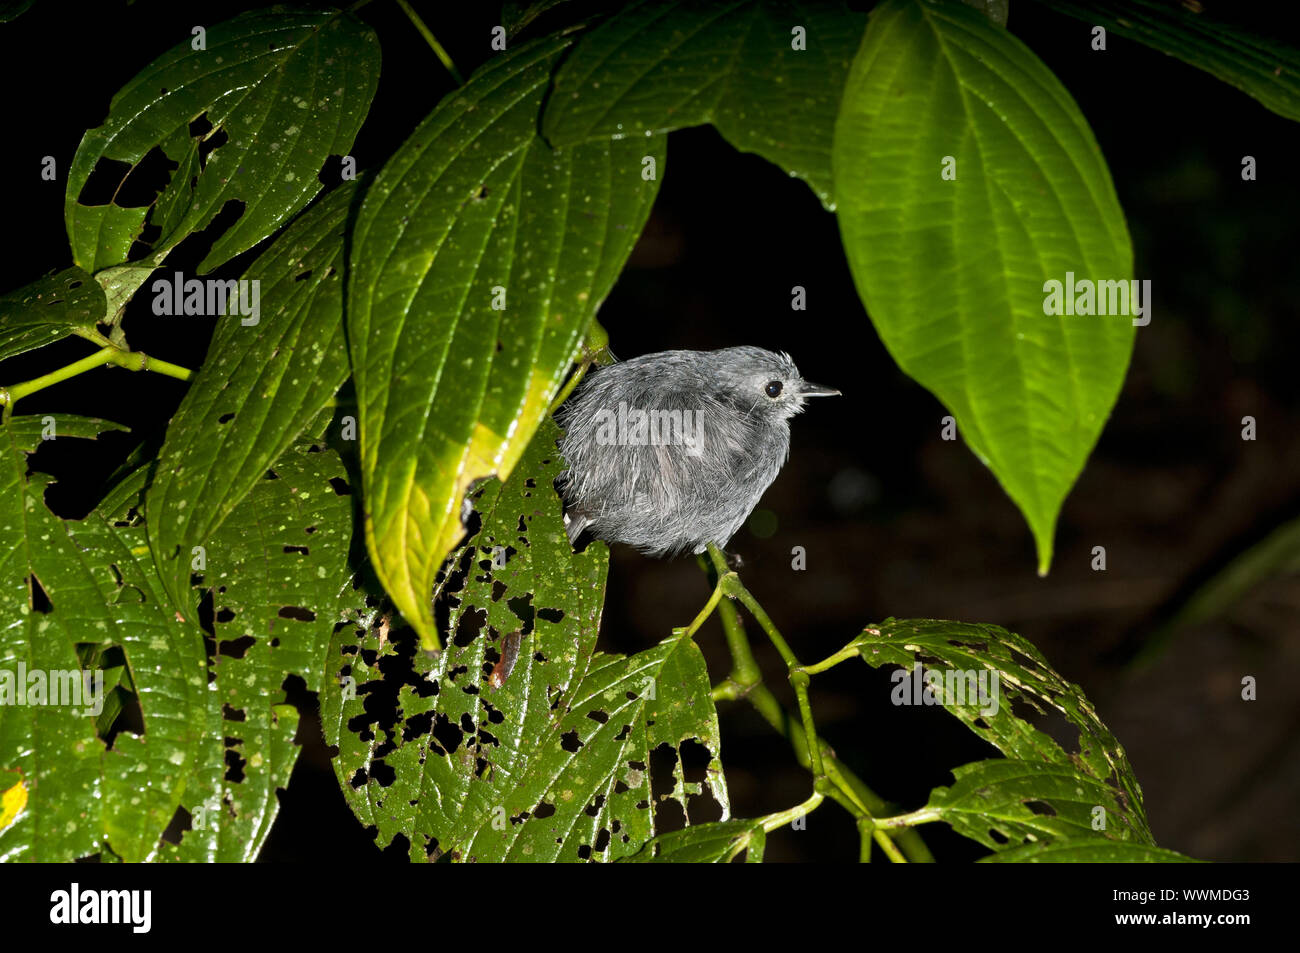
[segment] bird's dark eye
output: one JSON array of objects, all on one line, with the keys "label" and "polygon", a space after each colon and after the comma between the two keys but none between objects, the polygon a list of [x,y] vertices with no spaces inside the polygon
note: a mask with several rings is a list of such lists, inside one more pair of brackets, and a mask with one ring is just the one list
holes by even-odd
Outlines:
[{"label": "bird's dark eye", "polygon": [[774,380],[767,383],[765,390],[766,394],[771,398],[775,399],[781,394],[783,387],[782,381]]}]

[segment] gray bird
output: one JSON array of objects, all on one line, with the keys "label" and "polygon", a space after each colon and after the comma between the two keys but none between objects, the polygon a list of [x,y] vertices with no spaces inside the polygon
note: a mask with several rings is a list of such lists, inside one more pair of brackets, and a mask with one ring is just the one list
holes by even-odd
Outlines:
[{"label": "gray bird", "polygon": [[625,543],[652,557],[704,551],[709,542],[723,548],[740,528],[789,456],[789,418],[803,410],[805,397],[838,395],[840,391],[805,381],[788,355],[748,345],[712,351],[675,350],[651,354],[593,369],[555,415],[566,432],[558,444],[567,467],[555,482],[565,501],[567,530],[571,543],[586,529],[595,537],[613,543]]}]

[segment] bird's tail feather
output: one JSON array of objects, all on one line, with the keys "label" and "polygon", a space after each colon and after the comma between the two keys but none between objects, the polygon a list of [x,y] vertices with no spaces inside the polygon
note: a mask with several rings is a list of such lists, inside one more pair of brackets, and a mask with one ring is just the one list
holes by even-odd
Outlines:
[{"label": "bird's tail feather", "polygon": [[591,522],[589,518],[578,513],[564,513],[564,520],[569,541],[572,546],[576,541],[583,531]]}]

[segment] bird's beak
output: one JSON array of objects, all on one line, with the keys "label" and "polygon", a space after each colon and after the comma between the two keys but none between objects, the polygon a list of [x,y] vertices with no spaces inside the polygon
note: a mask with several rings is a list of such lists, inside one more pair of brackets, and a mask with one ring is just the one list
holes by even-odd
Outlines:
[{"label": "bird's beak", "polygon": [[839,390],[810,382],[805,381],[801,383],[799,394],[804,397],[815,396],[843,396]]}]

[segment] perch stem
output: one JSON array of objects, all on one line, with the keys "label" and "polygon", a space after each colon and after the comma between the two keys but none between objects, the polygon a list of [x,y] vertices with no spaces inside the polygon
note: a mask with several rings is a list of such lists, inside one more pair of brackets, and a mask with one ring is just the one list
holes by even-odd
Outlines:
[{"label": "perch stem", "polygon": [[[869,854],[872,839],[893,862],[933,862],[933,857],[918,833],[907,826],[892,830],[876,830],[872,816],[889,813],[892,807],[836,758],[832,748],[816,736],[807,690],[796,683],[857,653],[844,650],[814,666],[802,667],[769,617],[728,566],[720,548],[708,546],[708,561],[701,559],[703,568],[712,567],[717,580],[704,618],[716,607],[732,658],[732,672],[712,690],[714,700],[746,700],[790,744],[800,765],[814,774],[815,791],[836,801],[870,830],[871,837],[865,839],[862,850]],[[719,593],[733,597],[749,610],[786,661],[800,705],[800,718],[794,719],[765,685],[733,598],[714,603]]]}]

